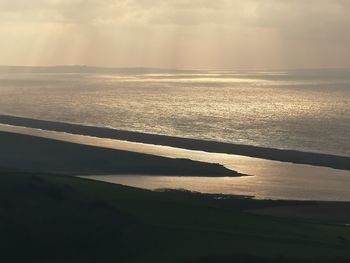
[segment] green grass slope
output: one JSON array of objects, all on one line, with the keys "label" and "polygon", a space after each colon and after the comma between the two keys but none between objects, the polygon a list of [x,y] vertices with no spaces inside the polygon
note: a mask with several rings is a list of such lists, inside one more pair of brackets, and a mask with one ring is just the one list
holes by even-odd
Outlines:
[{"label": "green grass slope", "polygon": [[76,178],[50,175],[46,174],[6,172],[0,172],[0,254],[3,262],[181,262],[315,262],[340,262],[340,258],[350,259],[350,228],[346,227],[303,223],[248,214],[244,212],[245,202],[222,206],[219,202],[211,202],[204,198],[195,198],[190,195],[167,192],[154,192],[122,186],[96,182]]}]

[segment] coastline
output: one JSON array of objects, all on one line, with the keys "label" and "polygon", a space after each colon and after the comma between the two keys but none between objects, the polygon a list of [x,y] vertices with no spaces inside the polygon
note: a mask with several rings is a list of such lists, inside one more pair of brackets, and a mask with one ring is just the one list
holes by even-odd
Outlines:
[{"label": "coastline", "polygon": [[327,154],[306,152],[291,150],[286,150],[262,147],[246,145],[235,144],[178,137],[120,130],[108,128],[88,126],[77,124],[66,123],[41,120],[12,116],[4,115],[0,115],[0,123],[4,124],[41,129],[52,131],[106,138],[158,145],[167,146],[192,150],[196,150],[217,153],[222,153],[239,155],[284,162],[289,162],[297,164],[305,164],[325,167],[343,170],[350,170],[350,157]]},{"label": "coastline", "polygon": [[[350,201],[350,171],[340,170],[323,167],[274,161],[236,155],[211,153],[150,144],[139,143],[81,135],[0,124],[0,130],[15,135],[19,138],[24,138],[20,134],[34,137],[28,137],[32,142],[30,147],[28,139],[23,142],[12,139],[11,151],[5,152],[1,162],[12,161],[11,166],[29,168],[34,171],[42,171],[61,174],[84,176],[101,181],[105,181],[147,189],[169,188],[184,189],[205,193],[217,193],[254,196],[259,199]],[[74,150],[66,150],[71,148],[66,145],[75,145]],[[313,181],[313,186],[309,187],[308,181]],[[63,144],[59,142],[65,142],[73,144]],[[145,159],[144,155],[152,158]],[[51,152],[46,149],[52,147]],[[155,160],[167,160],[165,162]],[[7,141],[4,136],[3,141]],[[92,146],[87,148],[83,146]]]}]

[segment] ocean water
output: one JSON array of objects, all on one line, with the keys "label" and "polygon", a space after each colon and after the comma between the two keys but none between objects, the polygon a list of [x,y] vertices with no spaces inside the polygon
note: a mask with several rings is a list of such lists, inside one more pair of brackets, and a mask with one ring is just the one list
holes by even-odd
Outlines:
[{"label": "ocean water", "polygon": [[211,140],[276,148],[328,153],[346,156],[350,156],[350,70],[293,71],[285,72],[269,72],[199,71],[153,71],[139,72],[134,71],[87,73],[0,73],[0,114],[14,115],[41,119],[108,127],[119,129]]}]

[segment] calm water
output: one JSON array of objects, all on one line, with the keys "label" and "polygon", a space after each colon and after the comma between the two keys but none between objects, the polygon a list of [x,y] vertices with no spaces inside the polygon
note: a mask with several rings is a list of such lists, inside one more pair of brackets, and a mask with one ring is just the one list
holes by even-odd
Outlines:
[{"label": "calm water", "polygon": [[0,74],[0,114],[16,115],[51,120],[117,128],[121,129],[180,136],[262,146],[328,153],[350,156],[350,71],[314,71],[310,72],[195,72],[143,74],[139,73],[91,74]]},{"label": "calm water", "polygon": [[254,196],[258,198],[310,200],[350,201],[350,171],[346,171],[327,168],[265,160],[261,159],[235,155],[211,153],[181,149],[170,147],[99,138],[20,127],[9,126],[0,124],[0,130],[32,135],[72,142],[115,149],[119,149],[156,155],[173,158],[185,158],[207,162],[218,163],[242,173],[252,175],[247,177],[223,177],[219,178],[199,177],[153,176],[127,175],[89,176],[90,179],[122,184],[148,189],[167,188],[179,188],[208,193],[219,193],[245,195]]}]

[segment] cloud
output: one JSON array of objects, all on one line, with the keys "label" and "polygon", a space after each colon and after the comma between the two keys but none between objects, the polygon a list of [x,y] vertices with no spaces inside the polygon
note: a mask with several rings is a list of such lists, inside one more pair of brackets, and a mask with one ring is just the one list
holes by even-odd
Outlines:
[{"label": "cloud", "polygon": [[348,29],[350,21],[350,1],[334,0],[320,0],[314,1],[290,0],[280,1],[270,0],[260,1],[260,2],[257,8],[257,25],[295,31],[298,30],[305,30],[314,29],[320,31],[326,31],[330,29],[334,30],[341,29]]},{"label": "cloud", "polygon": [[26,0],[1,0],[0,5],[1,21],[10,22],[15,22],[19,23],[23,22],[44,23],[84,23],[88,24],[92,23],[96,20],[103,18],[110,8],[116,6],[115,1],[109,0]]},{"label": "cloud", "polygon": [[[174,61],[183,67],[234,67],[247,66],[272,67],[325,66],[328,62],[335,66],[349,65],[350,57],[348,50],[350,43],[350,0],[166,0],[0,0],[0,41],[4,47],[0,53],[10,61],[19,61],[20,57],[15,55],[27,52],[39,53],[46,47],[48,56],[44,51],[41,56],[51,63],[58,64],[60,59],[49,52],[76,54],[77,49],[81,54],[76,63],[104,64],[107,60],[110,66],[114,63],[108,53],[118,54],[118,63],[159,66],[171,66]],[[33,43],[33,52],[24,43]],[[83,56],[89,52],[89,58]]]},{"label": "cloud", "polygon": [[266,27],[291,29],[290,28],[339,28],[348,27],[350,20],[350,1],[343,0],[265,0],[165,0],[0,0],[0,10],[3,20],[14,18],[18,21],[22,21],[45,22],[80,23],[93,24],[97,22],[106,23],[127,23],[131,24],[141,22],[148,25],[196,25],[207,24]]}]

